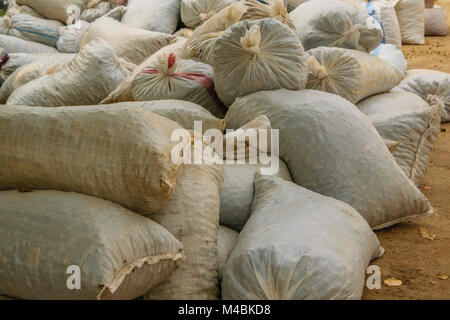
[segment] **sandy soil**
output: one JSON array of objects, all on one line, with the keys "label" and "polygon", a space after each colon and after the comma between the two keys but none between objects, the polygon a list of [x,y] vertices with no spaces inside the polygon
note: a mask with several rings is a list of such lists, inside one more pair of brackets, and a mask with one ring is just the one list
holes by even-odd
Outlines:
[{"label": "sandy soil", "polygon": [[[383,257],[371,263],[380,267],[382,280],[393,277],[402,281],[403,285],[396,287],[388,287],[382,283],[380,289],[369,290],[365,287],[364,299],[450,299],[450,122],[441,126],[441,132],[434,146],[434,152],[424,182],[420,187],[422,191],[428,198],[435,209],[436,213],[433,217],[399,225],[377,232],[380,241],[386,252]],[[410,69],[419,68],[434,69],[450,73],[450,35],[445,37],[427,37],[427,44],[422,46],[408,45],[403,48]],[[450,0],[438,0],[438,4],[447,11],[447,24],[450,25]],[[420,236],[419,227],[425,227],[430,234],[436,235],[435,240],[429,240]],[[445,281],[440,276],[449,276]]]}]

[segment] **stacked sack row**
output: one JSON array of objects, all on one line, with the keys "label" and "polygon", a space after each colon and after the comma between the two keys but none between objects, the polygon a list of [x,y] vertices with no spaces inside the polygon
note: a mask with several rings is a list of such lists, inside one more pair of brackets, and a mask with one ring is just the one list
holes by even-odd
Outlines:
[{"label": "stacked sack row", "polygon": [[[400,0],[395,6],[385,1],[355,2],[335,0],[288,1],[278,0],[134,0],[122,1],[68,0],[15,0],[1,21],[0,38],[1,55],[0,122],[0,263],[0,294],[19,299],[284,299],[361,299],[367,265],[384,251],[373,231],[432,214],[433,208],[417,187],[425,173],[441,122],[450,121],[450,74],[431,70],[409,70],[401,50],[402,43],[424,43],[424,0]],[[187,159],[198,146],[213,159],[247,159],[251,150],[213,149],[208,129],[218,129],[223,140],[245,138],[250,129],[279,130],[279,150],[259,147],[253,163],[173,162],[173,149]],[[267,165],[262,159],[267,152],[279,164],[277,172],[269,175],[263,173]],[[70,270],[80,269],[80,286],[69,285]],[[173,141],[173,132],[186,129],[191,140]],[[232,134],[224,129],[242,129]],[[201,120],[201,130],[193,122]]]}]

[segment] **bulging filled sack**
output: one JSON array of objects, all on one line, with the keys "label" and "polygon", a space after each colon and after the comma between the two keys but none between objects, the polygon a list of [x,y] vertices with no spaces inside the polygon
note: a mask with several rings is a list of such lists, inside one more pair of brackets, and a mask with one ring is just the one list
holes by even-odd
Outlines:
[{"label": "bulging filled sack", "polygon": [[319,47],[308,51],[307,53],[310,72],[308,82],[306,86],[309,89],[314,89],[336,94],[354,103],[374,94],[388,92],[393,88],[401,81],[402,77],[400,70],[389,63],[371,54],[356,50],[352,50],[341,48]]},{"label": "bulging filled sack", "polygon": [[203,300],[219,298],[218,279],[218,268],[217,235],[219,224],[220,192],[223,182],[223,169],[221,165],[193,164],[187,164],[181,166],[175,193],[166,205],[160,210],[152,214],[151,218],[169,230],[183,245],[186,259],[182,266],[168,279],[160,285],[152,289],[146,294],[145,299],[160,300]]},{"label": "bulging filled sack", "polygon": [[[5,142],[0,145],[1,164],[0,171],[0,190],[28,187],[35,189],[49,189],[78,192],[113,201],[141,214],[149,214],[161,208],[174,192],[178,165],[171,161],[171,150],[177,143],[170,140],[173,131],[182,127],[168,119],[138,107],[101,106],[52,108],[43,107],[5,106],[0,109],[0,140]],[[59,160],[55,163],[56,155]]]},{"label": "bulging filled sack", "polygon": [[305,50],[323,46],[332,47],[339,47],[364,51],[369,52],[376,48],[382,41],[383,33],[380,25],[375,19],[360,11],[345,2],[333,0],[316,0],[303,3],[290,13],[289,15],[294,24],[297,35],[304,46]]},{"label": "bulging filled sack", "polygon": [[0,103],[5,104],[10,95],[13,91],[31,81],[40,77],[51,73],[56,72],[62,69],[73,59],[74,55],[70,54],[60,54],[46,59],[40,59],[36,61],[29,64],[23,66],[18,69],[11,74],[2,85],[0,89]]},{"label": "bulging filled sack", "polygon": [[365,271],[370,261],[382,255],[383,251],[377,238],[368,225],[355,209],[338,200],[318,194],[276,177],[258,176],[255,185],[256,190],[251,217],[238,237],[236,245],[224,268],[222,287],[222,299],[245,300],[298,300],[361,299],[365,281]]},{"label": "bulging filled sack", "polygon": [[95,38],[101,38],[110,44],[114,49],[118,56],[127,60],[135,64],[139,64],[154,53],[174,40],[175,36],[167,34],[140,29],[125,25],[109,17],[103,17],[91,23],[84,35],[79,48],[82,48]]},{"label": "bulging filled sack", "polygon": [[398,89],[410,92],[418,95],[428,102],[431,106],[440,102],[442,106],[442,122],[450,122],[450,74],[434,70],[420,69],[414,69],[408,71],[405,77],[395,89],[396,90]]},{"label": "bulging filled sack", "polygon": [[371,115],[381,113],[396,113],[422,111],[428,109],[429,106],[427,102],[417,95],[412,93],[400,90],[395,90],[390,92],[374,95],[359,102],[356,105],[360,111],[367,115]]},{"label": "bulging filled sack", "polygon": [[396,3],[395,7],[401,31],[402,39],[402,44],[425,44],[424,32],[425,28],[424,21],[424,0],[400,0]]},{"label": "bulging filled sack", "polygon": [[239,21],[248,20],[260,20],[266,18],[272,18],[278,20],[292,28],[292,23],[289,18],[285,6],[279,4],[283,0],[267,1],[268,4],[264,4],[256,0],[244,0],[238,1],[221,10],[209,19],[203,24],[196,28],[187,42],[184,49],[184,58],[196,60],[212,65],[212,51],[215,45],[215,42],[220,35],[231,26]]},{"label": "bulging filled sack", "polygon": [[427,36],[446,36],[448,32],[447,19],[445,12],[442,8],[438,7],[433,8],[425,8],[424,12],[425,34]]},{"label": "bulging filled sack", "polygon": [[218,272],[219,276],[219,281],[221,281],[223,273],[223,269],[234,247],[238,237],[239,233],[225,226],[219,225],[217,238],[218,254],[218,260],[219,268]]},{"label": "bulging filled sack", "polygon": [[80,16],[80,19],[88,22],[92,22],[101,17],[107,14],[112,8],[112,6],[110,2],[106,1],[102,1],[90,7],[88,5],[88,8],[84,10],[83,11]]},{"label": "bulging filled sack", "polygon": [[81,50],[73,59],[70,63],[60,70],[44,76],[27,83],[16,90],[9,97],[6,104],[16,104],[32,106],[42,106],[51,107],[77,105],[91,105],[99,103],[103,99],[119,85],[121,81],[129,75],[129,71],[135,66],[117,57],[112,47],[106,41],[99,39],[95,39]]},{"label": "bulging filled sack", "polygon": [[198,61],[179,59],[172,53],[159,55],[156,60],[147,65],[134,79],[131,83],[131,89],[135,101],[144,101],[168,99],[173,99],[189,101],[201,105],[217,117],[224,118],[227,109],[221,104],[214,90],[213,74],[213,70],[211,66]]},{"label": "bulging filled sack", "polygon": [[27,6],[23,5],[21,6],[17,4],[14,0],[9,0],[8,3],[8,9],[5,15],[10,17],[16,14],[27,14],[34,17],[41,18],[46,18],[37,12],[33,9]]},{"label": "bulging filled sack", "polygon": [[14,36],[0,35],[0,47],[6,50],[7,54],[14,53],[58,53],[58,50],[55,48],[38,42],[30,41],[18,38]]},{"label": "bulging filled sack", "polygon": [[88,0],[16,0],[17,4],[26,5],[30,7],[45,17],[49,19],[57,20],[64,23],[69,24],[73,23],[78,19],[80,15],[82,10],[86,7]]},{"label": "bulging filled sack", "polygon": [[56,44],[57,48],[60,52],[73,53],[78,53],[80,48],[81,42],[84,34],[89,26],[88,22],[79,19],[76,23],[60,29],[60,35],[58,40]]},{"label": "bulging filled sack", "polygon": [[122,19],[122,23],[132,27],[144,29],[171,34],[176,31],[179,22],[180,10],[180,0],[128,0],[127,10]]},{"label": "bulging filled sack", "polygon": [[235,24],[225,31],[215,42],[213,53],[214,80],[218,96],[225,105],[230,106],[237,98],[257,91],[284,88],[292,90],[296,90],[305,88],[308,75],[308,69],[302,45],[292,30],[275,19],[268,18],[263,20],[251,21],[243,21]]},{"label": "bulging filled sack", "polygon": [[406,75],[408,64],[406,59],[402,51],[393,45],[391,44],[382,44],[370,53],[371,54],[389,63],[393,66],[397,68],[402,76],[402,79]]},{"label": "bulging filled sack", "polygon": [[441,116],[441,109],[440,104],[420,111],[389,113],[379,113],[369,116],[372,123],[383,139],[397,142],[398,146],[394,149],[392,153],[397,163],[408,177],[417,185],[421,183],[425,175],[429,162],[434,143],[440,130]]},{"label": "bulging filled sack", "polygon": [[[344,2],[350,4],[359,10],[366,13],[373,18],[381,25],[383,33],[382,44],[391,44],[401,50],[402,45],[401,32],[400,27],[395,9],[396,2],[383,0],[344,0]],[[316,0],[309,0],[314,1]]]},{"label": "bulging filled sack", "polygon": [[[224,184],[221,194],[220,213],[220,223],[240,232],[243,228],[250,216],[254,195],[254,185],[255,177],[258,171],[262,166],[259,160],[257,164],[224,164],[225,177]],[[288,169],[283,160],[279,159],[279,168],[274,175],[288,181],[292,180]]]},{"label": "bulging filled sack", "polygon": [[[24,299],[84,299],[132,299],[138,297],[170,276],[182,261],[183,255],[182,245],[164,228],[151,220],[138,215],[114,203],[82,194],[57,191],[36,191],[24,193],[13,191],[1,191],[0,196],[0,251],[3,261],[0,267],[0,293],[13,297]],[[70,285],[76,285],[75,277],[70,278],[78,270],[80,277],[80,289],[71,290]]]},{"label": "bulging filled sack", "polygon": [[174,100],[169,99],[165,100],[143,101],[117,103],[112,105],[127,107],[139,107],[151,111],[176,122],[187,130],[196,130],[195,122],[201,122],[201,131],[204,132],[210,129],[215,129],[222,132],[225,128],[225,122],[223,119],[219,119],[213,116],[208,110],[197,104],[181,100]]},{"label": "bulging filled sack", "polygon": [[279,129],[280,156],[286,163],[294,182],[315,192],[338,199],[352,206],[366,219],[372,228],[379,229],[420,216],[426,216],[433,212],[429,203],[412,182],[400,169],[379,135],[367,117],[348,101],[332,94],[313,90],[292,91],[282,89],[278,90],[258,92],[239,99],[232,105],[226,117],[227,128],[237,128],[257,116],[264,114],[269,118],[273,129]]},{"label": "bulging filled sack", "polygon": [[60,28],[64,25],[58,21],[53,20],[41,19],[25,14],[17,14],[10,17],[3,17],[0,21],[0,33],[20,38],[26,40],[38,42],[54,47],[56,47],[56,42],[58,41]]},{"label": "bulging filled sack", "polygon": [[104,104],[129,101],[133,101],[134,99],[131,86],[132,82],[139,73],[144,70],[147,65],[152,64],[158,62],[158,57],[172,53],[176,56],[180,56],[182,51],[183,47],[187,40],[183,37],[177,37],[175,42],[166,46],[162,48],[145,60],[134,69],[127,78],[124,79],[117,88],[106,97],[101,103]]},{"label": "bulging filled sack", "polygon": [[184,25],[188,27],[195,27],[200,24],[206,21],[218,12],[224,8],[239,0],[181,0],[181,19]]},{"label": "bulging filled sack", "polygon": [[13,73],[18,69],[23,66],[38,60],[47,60],[57,59],[61,56],[68,56],[73,57],[73,55],[68,55],[57,52],[55,53],[7,53],[5,49],[0,48],[0,80],[1,84],[4,81]]}]

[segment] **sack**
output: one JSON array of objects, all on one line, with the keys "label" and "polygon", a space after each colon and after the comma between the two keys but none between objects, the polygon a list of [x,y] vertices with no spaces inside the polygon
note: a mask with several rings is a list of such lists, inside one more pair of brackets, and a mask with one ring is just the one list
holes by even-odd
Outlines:
[{"label": "sack", "polygon": [[42,44],[37,42],[24,40],[13,36],[4,35],[0,35],[0,47],[4,49],[8,54],[15,53],[58,53],[58,50],[56,48]]},{"label": "sack", "polygon": [[[1,191],[0,196],[0,252],[3,260],[0,270],[0,293],[23,299],[72,299],[132,299],[138,297],[170,276],[181,263],[184,256],[182,246],[166,229],[152,221],[111,202],[80,194],[56,191],[37,191],[22,193],[15,191]],[[69,266],[78,266],[81,273],[81,288],[77,290],[69,290],[70,274],[75,271]]]},{"label": "sack", "polygon": [[195,27],[203,23],[213,16],[218,12],[224,8],[239,0],[213,0],[209,1],[199,0],[181,0],[181,19],[184,25],[188,27]]},{"label": "sack", "polygon": [[179,22],[180,10],[180,0],[128,0],[127,10],[122,19],[122,23],[129,26],[143,29],[171,34],[176,31]]},{"label": "sack", "polygon": [[[28,187],[35,189],[49,189],[78,192],[113,201],[141,214],[149,214],[161,208],[170,198],[174,192],[178,165],[171,161],[171,150],[177,144],[170,140],[172,132],[182,127],[174,122],[138,107],[106,106],[73,107],[57,108],[12,106],[0,107],[0,140],[5,142],[0,145],[1,164],[0,171],[0,190]],[[59,160],[55,162],[56,154]]]},{"label": "sack", "polygon": [[176,122],[187,130],[194,130],[194,121],[201,121],[202,129],[202,133],[210,129],[216,129],[222,132],[225,128],[225,122],[223,119],[219,119],[215,117],[207,110],[201,106],[187,101],[177,100],[156,100],[152,101],[124,102],[110,105],[112,106],[116,105],[126,107],[139,107],[153,112]]},{"label": "sack", "polygon": [[255,183],[255,199],[253,204],[251,217],[238,237],[235,247],[224,268],[222,287],[222,299],[269,300],[298,300],[361,299],[365,281],[365,271],[370,261],[382,255],[383,251],[377,238],[368,225],[355,209],[344,203],[335,199],[323,196],[276,177],[258,176]]},{"label": "sack", "polygon": [[26,5],[30,7],[42,15],[49,19],[57,20],[64,23],[69,24],[74,23],[79,17],[81,12],[85,7],[88,1],[89,0],[16,0],[17,4]]},{"label": "sack", "polygon": [[131,82],[131,89],[135,101],[145,101],[171,99],[189,101],[200,105],[217,117],[223,118],[226,112],[226,108],[221,104],[214,90],[213,74],[213,70],[211,66],[203,63],[191,60],[178,59],[173,52],[156,57],[157,60],[147,65]]},{"label": "sack", "polygon": [[383,35],[382,44],[391,44],[401,50],[402,46],[402,42],[400,26],[398,20],[396,12],[394,7],[395,5],[392,1],[380,0],[345,0],[343,1],[357,8],[360,11],[366,13],[370,16],[374,18],[382,27]]},{"label": "sack", "polygon": [[90,105],[97,104],[118,86],[122,80],[129,76],[129,71],[135,66],[117,57],[109,44],[100,39],[95,39],[81,50],[66,67],[30,82],[14,91],[7,100],[7,104],[16,104],[21,105],[54,107],[59,106],[82,105]]},{"label": "sack", "polygon": [[306,86],[309,89],[314,89],[336,94],[348,100],[353,103],[355,103],[369,96],[389,91],[397,85],[402,79],[402,74],[398,69],[389,63],[373,55],[361,51],[338,48],[319,47],[308,51],[307,53],[310,72],[308,82]]},{"label": "sack", "polygon": [[56,47],[56,43],[59,37],[59,29],[63,26],[61,22],[49,20],[36,18],[26,14],[18,14],[11,17],[4,16],[0,21],[0,33],[6,35],[12,36],[26,40],[33,41],[45,44],[49,46]]},{"label": "sack", "polygon": [[103,17],[90,24],[90,25],[84,35],[80,47],[82,48],[95,38],[101,38],[110,44],[114,49],[118,56],[135,64],[139,64],[154,53],[174,40],[176,36],[134,28],[125,25],[111,18]]},{"label": "sack", "polygon": [[186,257],[184,264],[168,279],[160,285],[152,289],[146,294],[145,299],[158,300],[206,300],[219,298],[218,281],[218,267],[217,235],[219,224],[220,192],[223,182],[223,168],[219,165],[203,165],[183,165],[178,176],[176,191],[167,204],[160,210],[152,214],[151,218],[166,228],[183,244]]},{"label": "sack", "polygon": [[73,55],[68,55],[60,53],[44,53],[40,54],[32,53],[12,53],[8,54],[3,48],[0,48],[0,83],[2,83],[14,72],[21,67],[28,64],[38,60],[47,60],[57,59],[61,56],[68,56],[73,57]]},{"label": "sack", "polygon": [[370,53],[389,63],[393,66],[397,68],[400,73],[402,78],[404,78],[406,74],[408,65],[407,61],[402,51],[398,49],[392,44],[382,44]]},{"label": "sack", "polygon": [[175,42],[162,48],[145,60],[134,69],[127,78],[124,79],[117,88],[106,97],[100,104],[108,104],[112,103],[129,101],[133,101],[134,99],[132,91],[131,83],[140,72],[144,70],[147,65],[153,64],[158,62],[158,57],[172,53],[176,56],[180,56],[184,45],[186,42],[186,38],[181,37],[177,37]]},{"label": "sack", "polygon": [[20,14],[27,14],[34,17],[44,19],[46,18],[40,14],[33,9],[29,7],[24,5],[20,6],[10,0],[8,2],[8,9],[5,14],[4,16],[12,17],[13,15]]},{"label": "sack", "polygon": [[112,8],[111,3],[107,1],[103,1],[99,3],[96,6],[85,9],[81,14],[80,19],[88,22],[92,22],[101,17],[107,14]]},{"label": "sack", "polygon": [[431,105],[441,103],[442,107],[442,122],[445,123],[450,121],[450,74],[434,70],[420,69],[414,69],[408,71],[406,76],[394,90],[398,89],[410,92],[418,95],[428,102]]},{"label": "sack", "polygon": [[222,102],[229,107],[237,98],[258,91],[284,88],[292,90],[296,90],[305,88],[308,75],[307,66],[302,45],[292,30],[274,19],[268,19],[254,21],[242,21],[232,26],[223,33],[215,42],[213,53],[214,80],[217,93]]},{"label": "sack", "polygon": [[219,282],[221,281],[223,273],[223,269],[235,245],[239,233],[225,226],[219,225],[217,238],[218,254],[218,262],[219,268],[218,272],[219,278]]},{"label": "sack", "polygon": [[446,36],[448,32],[447,19],[445,12],[441,7],[437,7],[435,8],[425,8],[424,12],[425,30],[425,36]]},{"label": "sack", "polygon": [[212,51],[215,45],[216,39],[226,30],[235,23],[245,20],[260,20],[266,18],[274,18],[291,27],[292,23],[289,18],[285,7],[280,5],[280,0],[272,1],[268,1],[269,5],[263,4],[257,0],[245,0],[236,2],[221,10],[206,22],[195,29],[191,36],[188,40],[182,53],[186,59],[191,59],[203,62],[212,65]]},{"label": "sack", "polygon": [[[250,216],[252,203],[254,196],[254,183],[256,174],[262,165],[258,163],[258,164],[224,164],[225,177],[224,184],[221,194],[220,211],[220,224],[227,226],[239,232],[242,230]],[[279,168],[275,176],[279,177],[287,181],[292,181],[289,171],[283,160],[279,159]]]},{"label": "sack", "polygon": [[60,52],[73,53],[78,53],[80,49],[80,45],[84,34],[87,30],[90,24],[87,22],[79,19],[76,23],[60,29],[60,35],[58,40],[56,44],[57,48]]},{"label": "sack", "polygon": [[303,3],[290,13],[289,15],[294,24],[297,35],[302,43],[306,51],[314,48],[323,46],[330,47],[339,47],[364,51],[369,52],[376,48],[381,43],[383,35],[381,27],[374,18],[341,1],[329,0],[316,0]]},{"label": "sack", "polygon": [[44,59],[40,59],[36,61],[21,67],[11,74],[2,85],[0,89],[0,103],[5,104],[8,98],[13,91],[31,81],[40,77],[60,70],[63,68],[73,59],[74,55],[68,54],[58,54],[60,55],[55,55],[51,58]]},{"label": "sack", "polygon": [[257,116],[264,114],[269,118],[274,129],[279,129],[280,157],[286,162],[294,182],[315,192],[341,200],[356,209],[368,222],[372,228],[379,229],[420,216],[427,216],[433,212],[429,203],[412,182],[404,175],[368,118],[349,102],[335,95],[319,91],[311,90],[292,91],[281,89],[279,90],[258,92],[239,99],[232,105],[225,119],[227,128],[236,128]]},{"label": "sack", "polygon": [[367,115],[372,115],[380,113],[409,113],[419,111],[427,110],[429,107],[428,103],[419,96],[412,93],[400,90],[395,90],[390,92],[374,95],[359,102],[356,105],[360,111]]},{"label": "sack", "polygon": [[120,22],[127,9],[127,7],[123,6],[118,6],[108,12],[105,16],[111,18]]},{"label": "sack", "polygon": [[424,0],[399,0],[395,7],[401,31],[402,39],[403,44],[425,44],[424,32],[425,28],[424,23]]},{"label": "sack", "polygon": [[393,141],[399,142],[398,146],[394,149],[392,153],[397,163],[407,176],[418,186],[422,181],[429,163],[434,143],[440,131],[441,115],[441,108],[439,104],[421,111],[392,113],[380,113],[369,116],[372,123],[383,139]]}]

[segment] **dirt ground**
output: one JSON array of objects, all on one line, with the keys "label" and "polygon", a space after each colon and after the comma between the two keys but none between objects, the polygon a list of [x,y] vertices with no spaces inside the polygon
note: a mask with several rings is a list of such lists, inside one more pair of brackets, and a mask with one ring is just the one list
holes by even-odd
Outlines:
[{"label": "dirt ground", "polygon": [[[402,281],[402,285],[397,287],[389,287],[382,283],[380,289],[369,290],[365,287],[364,299],[372,300],[377,299],[450,299],[450,122],[441,126],[441,132],[435,144],[431,162],[424,181],[420,188],[430,201],[436,212],[432,218],[417,220],[411,223],[405,223],[377,232],[380,241],[386,251],[383,257],[371,263],[380,267],[382,281],[389,278],[393,277]],[[426,45],[420,46],[412,45],[404,46],[403,50],[408,61],[409,69],[419,68],[434,69],[450,73],[450,35],[445,37],[427,37]],[[450,0],[438,0],[437,4],[444,8],[447,13],[447,24],[450,25]],[[429,234],[437,235],[434,240],[429,240],[420,236],[419,227],[425,227]],[[447,279],[441,279],[442,276],[449,276]]]}]

